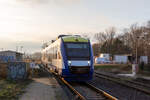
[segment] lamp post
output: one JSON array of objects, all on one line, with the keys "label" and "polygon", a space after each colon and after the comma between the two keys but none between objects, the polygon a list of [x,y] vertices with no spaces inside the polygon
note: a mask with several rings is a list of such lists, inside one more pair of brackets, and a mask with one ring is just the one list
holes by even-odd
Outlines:
[{"label": "lamp post", "polygon": [[144,39],[145,34],[144,36],[137,36],[137,40],[136,47],[136,64],[138,64],[138,51],[139,39]]},{"label": "lamp post", "polygon": [[20,46],[20,52],[22,52],[23,48],[23,46]]},{"label": "lamp post", "polygon": [[137,35],[137,39],[136,48],[136,64],[138,64],[138,41],[139,37]]},{"label": "lamp post", "polygon": [[136,47],[135,53],[136,59],[135,63],[132,64],[132,75],[135,76],[138,71],[138,41],[139,37],[137,35],[136,40],[137,40],[135,45]]},{"label": "lamp post", "polygon": [[138,57],[137,52],[137,44],[136,46],[136,65],[138,62],[138,60],[137,55]]},{"label": "lamp post", "polygon": [[3,51],[3,48],[1,48],[1,51]]}]

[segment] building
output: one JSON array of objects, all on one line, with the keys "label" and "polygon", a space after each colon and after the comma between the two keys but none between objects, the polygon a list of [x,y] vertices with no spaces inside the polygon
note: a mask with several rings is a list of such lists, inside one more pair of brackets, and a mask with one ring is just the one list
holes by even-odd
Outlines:
[{"label": "building", "polygon": [[140,56],[140,63],[144,62],[144,64],[148,64],[148,56]]},{"label": "building", "polygon": [[114,55],[113,59],[114,57],[113,61],[116,63],[123,64],[127,64],[128,62],[128,55]]},{"label": "building", "polygon": [[11,61],[9,62],[22,61],[23,59],[23,54],[19,52],[8,50],[6,51],[0,51],[0,61],[3,62],[8,62]]}]

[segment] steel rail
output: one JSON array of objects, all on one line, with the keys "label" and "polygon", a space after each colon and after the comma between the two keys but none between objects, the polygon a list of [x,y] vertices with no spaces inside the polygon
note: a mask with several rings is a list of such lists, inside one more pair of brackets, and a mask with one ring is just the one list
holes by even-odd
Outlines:
[{"label": "steel rail", "polygon": [[103,75],[104,76],[117,79],[129,82],[130,83],[136,84],[141,86],[150,88],[150,85],[147,85],[141,82],[137,82],[125,79],[121,79],[121,78],[108,75],[101,73],[95,72],[95,74]]},{"label": "steel rail", "polygon": [[[104,96],[110,100],[118,100],[118,99],[112,96],[106,92],[88,83],[85,83],[86,85],[94,90],[99,93],[104,95]],[[82,97],[82,93],[81,95],[74,87],[73,89],[73,85],[72,87],[65,79],[64,81],[64,78],[59,77],[60,80],[68,87],[69,87],[69,89],[75,93],[77,96],[78,94],[79,99],[82,100],[86,100],[86,99],[83,95]],[[58,74],[53,71],[51,71],[52,73],[58,76]]]},{"label": "steel rail", "polygon": [[83,96],[75,89],[65,80],[64,79],[64,78],[57,76],[59,75],[55,72],[53,71],[49,71],[60,78],[59,79],[69,88],[69,89],[77,95],[80,100],[86,100],[84,96]]},{"label": "steel rail", "polygon": [[46,68],[45,68],[41,66],[41,67],[49,73],[51,72],[52,73],[56,76],[58,76],[58,77],[68,88],[78,96],[80,100],[86,100],[82,95],[71,86],[68,82],[64,80],[64,78],[59,77],[57,73],[51,70],[51,71]]},{"label": "steel rail", "polygon": [[125,81],[135,85],[137,85],[145,87],[150,88],[150,85],[147,85],[143,83],[139,82],[137,82],[125,79],[122,79],[118,77],[108,75],[101,73],[95,72],[95,74],[103,75],[104,76],[116,79]]},{"label": "steel rail", "polygon": [[[137,90],[146,93],[146,94],[150,95],[150,91],[146,90],[146,89],[138,87],[138,85],[134,84],[133,83],[131,84],[131,83],[128,84],[127,83],[124,83],[124,82],[127,82],[126,80],[121,80],[120,78],[113,77],[108,75],[105,75],[101,73],[97,73],[96,71],[95,74],[97,74],[97,75],[94,75],[99,78],[103,78],[103,79],[106,79],[114,82],[121,85],[124,85],[124,86],[129,87]],[[119,81],[120,79],[121,81]],[[116,80],[119,79],[119,80]],[[123,81],[125,81],[123,82]],[[129,82],[129,81],[128,81]],[[130,85],[129,85],[130,84]],[[133,86],[134,85],[134,86]],[[136,86],[135,86],[136,85]]]},{"label": "steel rail", "polygon": [[107,98],[110,100],[119,100],[117,98],[113,96],[102,90],[89,83],[86,83],[89,87],[100,93],[101,93]]},{"label": "steel rail", "polygon": [[[58,76],[58,77],[70,90],[78,96],[78,98],[76,99],[82,100],[86,100],[86,98],[81,94],[70,84],[65,80],[63,79],[65,78],[60,77],[56,72],[48,70],[47,68],[44,68],[47,72],[52,73],[56,76]],[[101,94],[107,98],[107,99],[112,100],[119,100],[116,98],[104,91],[88,83],[85,83],[85,85],[86,85],[90,88]],[[43,68],[43,67],[42,66],[42,68]]]},{"label": "steel rail", "polygon": [[81,100],[85,100],[87,99],[83,96],[75,89],[66,81],[62,78],[60,79],[64,82],[63,83],[67,85],[71,91],[73,91],[77,96],[78,94],[79,99]]}]

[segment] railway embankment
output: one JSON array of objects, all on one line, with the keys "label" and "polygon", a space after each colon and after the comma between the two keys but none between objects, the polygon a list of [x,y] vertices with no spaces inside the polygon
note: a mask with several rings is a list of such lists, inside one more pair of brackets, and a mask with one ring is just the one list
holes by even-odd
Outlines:
[{"label": "railway embankment", "polygon": [[149,66],[145,65],[144,67],[145,68],[141,70],[139,65],[138,70],[138,72],[136,72],[136,75],[131,75],[133,74],[132,69],[133,71],[132,66],[131,64],[95,64],[95,71],[98,72],[107,74],[111,76],[111,75],[120,76],[121,78],[125,78],[131,80],[137,79],[141,79],[150,80],[150,71]]},{"label": "railway embankment", "polygon": [[[93,81],[91,83],[99,88],[104,90],[113,95],[122,100],[149,100],[150,98],[150,90],[149,92],[150,87],[149,82],[150,84],[150,80],[149,80],[145,78],[150,76],[143,74],[140,73],[142,72],[137,73],[137,74],[132,76],[131,70],[132,70],[130,66],[124,65],[96,65],[95,70],[96,68],[95,73]],[[120,74],[121,73],[123,74]]]},{"label": "railway embankment", "polygon": [[39,68],[38,72],[39,73],[32,78],[33,82],[29,84],[25,90],[25,93],[21,96],[20,96],[19,100],[62,100],[62,97],[65,100],[69,100],[65,93],[57,81],[54,77],[55,76],[51,75],[48,73],[40,69]]},{"label": "railway embankment", "polygon": [[0,65],[0,100],[17,100],[19,96],[23,93],[24,93],[24,87],[25,89],[27,85],[32,82],[32,80],[28,78],[28,68],[26,63],[24,62],[1,62]]},{"label": "railway embankment", "polygon": [[33,81],[29,79],[21,81],[13,81],[4,79],[0,79],[0,100],[18,100],[19,96],[25,92],[24,89]]},{"label": "railway embankment", "polygon": [[[69,100],[62,88],[54,77],[43,70],[41,69],[32,69],[34,70],[30,70],[29,72],[30,76],[29,74],[28,78],[19,80],[11,79],[7,78],[7,73],[3,75],[6,77],[0,78],[0,100],[62,100],[62,97],[65,100]],[[5,65],[4,67],[6,68]]]},{"label": "railway embankment", "polygon": [[101,74],[99,77],[95,76],[94,75],[94,79],[89,83],[97,87],[98,88],[99,88],[116,97],[120,100],[149,100],[150,98],[149,91],[147,91],[143,89],[141,89],[137,84],[135,88],[133,85],[132,83],[132,85],[119,80],[115,80],[111,78],[101,77]]}]

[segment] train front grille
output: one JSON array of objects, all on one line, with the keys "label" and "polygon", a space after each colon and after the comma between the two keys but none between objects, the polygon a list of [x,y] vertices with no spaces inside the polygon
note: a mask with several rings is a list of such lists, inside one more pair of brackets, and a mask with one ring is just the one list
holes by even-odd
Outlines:
[{"label": "train front grille", "polygon": [[90,67],[88,66],[68,66],[71,68],[69,68],[71,73],[74,74],[88,74],[90,71]]}]

